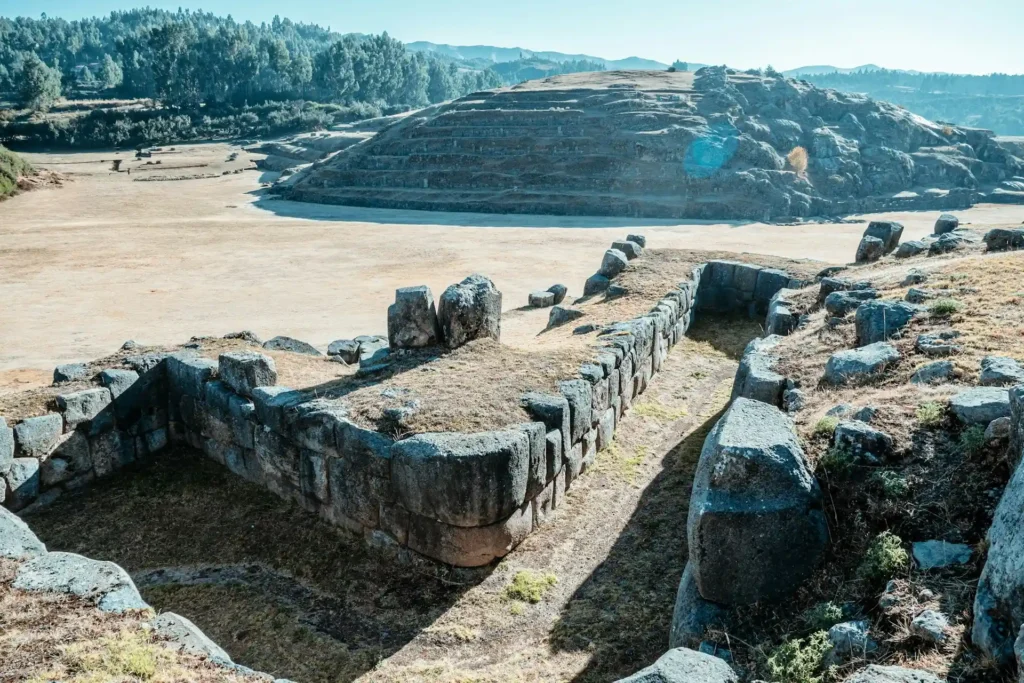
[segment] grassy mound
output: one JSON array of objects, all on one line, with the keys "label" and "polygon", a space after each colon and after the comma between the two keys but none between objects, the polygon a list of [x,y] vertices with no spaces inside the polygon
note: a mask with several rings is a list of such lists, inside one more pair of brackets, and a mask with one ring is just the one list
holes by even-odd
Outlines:
[{"label": "grassy mound", "polygon": [[33,168],[21,157],[0,145],[0,200],[16,193],[18,189],[18,177],[33,173]]}]

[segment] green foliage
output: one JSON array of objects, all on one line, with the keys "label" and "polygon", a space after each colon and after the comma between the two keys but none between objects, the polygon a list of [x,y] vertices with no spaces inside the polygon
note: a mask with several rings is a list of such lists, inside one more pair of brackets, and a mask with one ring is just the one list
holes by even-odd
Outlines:
[{"label": "green foliage", "polygon": [[806,611],[801,616],[801,620],[809,630],[816,631],[826,631],[834,625],[844,620],[844,613],[842,607],[830,601],[818,603]]},{"label": "green foliage", "polygon": [[818,466],[831,476],[840,477],[845,477],[851,473],[855,465],[855,459],[853,453],[845,446],[834,445],[818,460]]},{"label": "green foliage", "polygon": [[832,416],[825,416],[818,420],[813,429],[813,435],[816,437],[820,437],[831,438],[835,431],[835,430],[839,423],[839,418]]},{"label": "green foliage", "polygon": [[897,472],[889,470],[884,470],[875,473],[872,478],[872,482],[880,489],[884,497],[891,500],[903,498],[910,493],[910,485],[907,479],[902,475]]},{"label": "green foliage", "polygon": [[771,680],[775,683],[820,683],[823,679],[821,674],[825,658],[832,646],[825,631],[818,631],[803,639],[791,639],[774,649],[767,659],[766,666]]},{"label": "green foliage", "polygon": [[909,555],[903,547],[901,538],[892,533],[887,531],[878,535],[871,543],[858,569],[858,575],[861,579],[873,583],[880,583],[891,579],[909,567]]},{"label": "green foliage", "polygon": [[585,60],[572,60],[560,62],[533,57],[508,62],[498,63],[491,67],[501,78],[505,84],[512,85],[526,81],[549,77],[560,74],[604,71],[606,67],[602,63]]},{"label": "green foliage", "polygon": [[12,194],[17,190],[17,181],[19,177],[32,173],[32,167],[19,156],[0,145],[0,199]]},{"label": "green foliage", "polygon": [[123,81],[123,72],[120,66],[109,54],[105,54],[103,60],[99,74],[99,86],[103,89],[111,90],[120,86]]},{"label": "green foliage", "polygon": [[31,54],[24,60],[21,70],[19,100],[23,107],[36,111],[48,111],[59,98],[61,93],[61,77],[60,72],[47,66],[35,54]]},{"label": "green foliage", "polygon": [[552,574],[542,574],[527,570],[520,570],[514,577],[512,582],[505,590],[505,598],[512,600],[517,600],[534,604],[539,603],[547,591],[557,583],[557,577]]},{"label": "green foliage", "polygon": [[930,314],[935,317],[947,317],[959,311],[961,307],[960,302],[952,299],[945,298],[939,299],[931,303],[928,309]]},{"label": "green foliage", "polygon": [[985,433],[985,429],[977,424],[966,428],[960,433],[959,442],[960,447],[968,457],[973,457],[979,454],[986,447]]},{"label": "green foliage", "polygon": [[924,427],[935,427],[941,424],[945,419],[945,409],[941,404],[934,402],[930,402],[919,405],[916,411],[916,417],[919,424]]}]

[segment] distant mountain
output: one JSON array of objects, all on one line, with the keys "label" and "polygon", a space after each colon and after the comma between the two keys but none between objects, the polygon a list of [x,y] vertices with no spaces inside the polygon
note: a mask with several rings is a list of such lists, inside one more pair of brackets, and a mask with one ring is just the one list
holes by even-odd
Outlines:
[{"label": "distant mountain", "polygon": [[[456,46],[445,44],[438,44],[426,41],[418,41],[405,44],[410,51],[428,52],[463,61],[485,60],[494,63],[512,62],[522,59],[536,58],[555,62],[586,61],[602,63],[609,70],[621,69],[636,70],[666,70],[669,65],[658,61],[633,56],[622,59],[612,60],[585,54],[569,54],[551,51],[535,51],[517,47],[509,48],[483,45],[467,46]],[[693,67],[699,68],[702,64],[691,63]]]},{"label": "distant mountain", "polygon": [[882,68],[873,64],[868,64],[852,68],[844,68],[827,65],[820,65],[804,66],[789,70],[783,72],[785,76],[795,78],[825,74],[835,73],[846,74],[861,71],[878,71]]}]

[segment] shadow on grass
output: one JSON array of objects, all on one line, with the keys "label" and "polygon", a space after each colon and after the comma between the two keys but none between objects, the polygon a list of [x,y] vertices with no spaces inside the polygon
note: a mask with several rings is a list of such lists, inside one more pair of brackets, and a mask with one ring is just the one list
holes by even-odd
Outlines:
[{"label": "shadow on grass", "polygon": [[566,605],[552,631],[552,647],[557,651],[589,651],[593,654],[587,667],[573,680],[581,682],[616,680],[649,665],[668,649],[668,636],[677,587],[687,558],[686,519],[694,473],[705,438],[723,413],[724,407],[672,448],[664,459],[664,469],[645,490],[635,512],[607,557],[580,587]]},{"label": "shadow on grass", "polygon": [[759,322],[743,315],[722,315],[702,313],[698,313],[693,324],[687,333],[687,337],[693,341],[706,343],[716,350],[724,354],[732,360],[740,360],[747,345],[752,339],[763,336],[763,328]]},{"label": "shadow on grass", "polygon": [[454,570],[432,565],[400,565],[394,559],[378,556],[358,539],[191,452],[175,449],[138,468],[130,468],[75,495],[68,495],[25,519],[50,549],[74,552],[119,564],[137,579],[143,597],[159,611],[173,611],[190,618],[239,663],[283,677],[307,682],[352,681],[401,648],[445,612],[468,589],[483,580],[490,570]]}]

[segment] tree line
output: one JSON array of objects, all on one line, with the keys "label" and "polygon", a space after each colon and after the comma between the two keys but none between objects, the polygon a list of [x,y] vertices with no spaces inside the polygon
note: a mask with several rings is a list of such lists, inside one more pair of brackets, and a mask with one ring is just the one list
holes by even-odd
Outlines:
[{"label": "tree line", "polygon": [[246,106],[271,101],[306,100],[328,103],[415,107],[450,99],[478,90],[500,86],[503,79],[491,69],[468,69],[440,56],[407,52],[402,43],[387,36],[342,35],[316,25],[296,23],[277,17],[270,23],[253,24],[202,12],[139,9],[71,22],[43,15],[40,19],[0,17],[0,93],[27,108],[44,111],[60,97],[93,97],[152,98],[170,107],[186,110],[212,105]]}]

